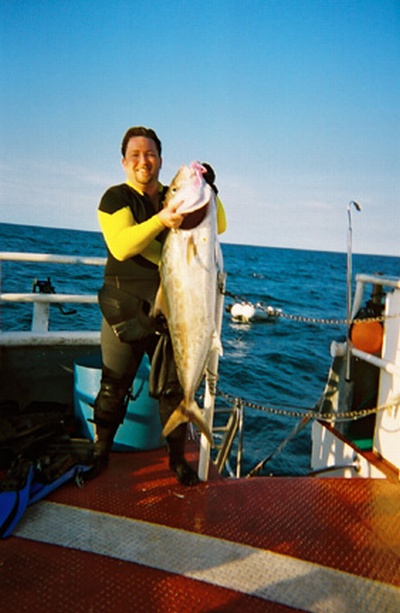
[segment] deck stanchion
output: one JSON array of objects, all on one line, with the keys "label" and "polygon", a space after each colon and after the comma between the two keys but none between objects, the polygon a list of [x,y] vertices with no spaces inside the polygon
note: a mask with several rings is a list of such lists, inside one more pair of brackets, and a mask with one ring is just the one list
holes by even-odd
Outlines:
[{"label": "deck stanchion", "polygon": [[[204,405],[204,410],[205,420],[212,432],[212,424],[213,426],[215,398],[217,379],[219,356],[219,352],[215,350],[211,353],[207,367],[207,371],[205,384]],[[200,480],[205,481],[208,479],[211,445],[203,433],[200,439],[200,452],[198,470]],[[225,282],[226,284],[226,273],[220,272],[218,275],[216,309],[216,329],[218,334],[221,335],[223,313]]]}]

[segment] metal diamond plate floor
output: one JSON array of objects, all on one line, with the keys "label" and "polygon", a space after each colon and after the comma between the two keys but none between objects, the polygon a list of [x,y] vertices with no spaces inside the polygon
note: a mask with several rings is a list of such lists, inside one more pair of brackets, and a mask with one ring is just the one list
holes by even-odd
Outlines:
[{"label": "metal diamond plate floor", "polygon": [[226,481],[216,478],[192,488],[186,488],[177,483],[168,469],[165,451],[158,450],[136,454],[113,454],[108,471],[80,489],[73,483],[65,485],[42,502],[29,509],[12,536],[0,543],[0,571],[1,599],[4,610],[17,613],[102,611],[147,612],[287,611],[318,611],[339,613],[396,612],[400,610],[400,486],[384,480],[284,478],[258,478],[236,481]]}]

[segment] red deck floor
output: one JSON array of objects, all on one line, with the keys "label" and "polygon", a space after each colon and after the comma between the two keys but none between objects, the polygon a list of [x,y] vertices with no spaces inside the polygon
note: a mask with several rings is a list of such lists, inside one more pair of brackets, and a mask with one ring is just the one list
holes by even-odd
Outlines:
[{"label": "red deck floor", "polygon": [[[108,471],[80,489],[73,483],[63,486],[46,499],[30,508],[13,535],[0,543],[0,591],[3,610],[17,613],[27,611],[31,613],[150,612],[291,611],[295,610],[349,612],[364,611],[359,597],[351,594],[336,597],[334,589],[324,595],[326,584],[323,572],[335,569],[342,572],[332,576],[338,587],[352,577],[368,579],[366,586],[376,600],[379,611],[391,613],[400,610],[400,486],[385,480],[286,478],[264,477],[238,481],[215,479],[192,488],[181,486],[168,469],[165,451],[160,450],[136,454],[113,454]],[[96,516],[107,523],[108,519],[137,520],[142,523],[132,525],[133,532],[148,523],[177,529],[176,554],[179,559],[182,540],[199,535],[214,538],[205,542],[205,551],[212,551],[214,543],[222,548],[233,542],[256,549],[247,551],[274,556],[271,563],[288,564],[289,574],[268,591],[248,589],[245,584],[250,580],[243,575],[243,587],[235,582],[233,569],[227,564],[226,572],[233,582],[230,590],[219,582],[220,565],[212,559],[199,561],[196,552],[182,552],[182,566],[189,570],[207,567],[204,575],[183,576],[181,571],[165,571],[163,566],[149,565],[144,551],[142,564],[140,547],[134,558],[127,560],[114,533],[114,523],[102,537],[111,553],[104,555],[80,546],[79,530],[71,519],[71,536],[67,546],[49,533],[48,543],[36,541],[36,513],[42,509],[60,522],[60,533],[68,528],[63,514],[72,508],[78,515],[87,509],[97,512]],[[154,543],[154,553],[161,553],[166,542],[157,532]],[[303,560],[313,572],[292,571],[292,564]],[[255,558],[254,575],[264,567]],[[389,589],[388,599],[383,601],[382,586]],[[261,571],[267,577],[269,566]],[[85,525],[92,522],[90,514]],[[358,590],[363,580],[353,588]],[[368,610],[375,610],[373,602]]]}]

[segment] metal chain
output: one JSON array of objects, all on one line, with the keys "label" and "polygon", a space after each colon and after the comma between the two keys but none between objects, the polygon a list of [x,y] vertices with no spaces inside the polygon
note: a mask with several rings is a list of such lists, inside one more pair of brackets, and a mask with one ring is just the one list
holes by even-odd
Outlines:
[{"label": "metal chain", "polygon": [[245,406],[257,410],[270,413],[276,415],[300,418],[308,417],[313,419],[317,419],[323,421],[335,421],[339,422],[343,421],[356,420],[381,411],[397,406],[400,402],[396,402],[372,408],[336,413],[321,412],[316,410],[300,409],[302,410],[290,410],[263,406],[250,401],[247,401],[218,390],[217,395],[222,397],[232,404]]},{"label": "metal chain", "polygon": [[[324,421],[335,421],[339,422],[360,419],[369,415],[398,406],[399,402],[394,402],[389,404],[367,409],[363,409],[337,413],[331,413],[305,409],[293,410],[271,407],[266,407],[253,402],[247,401],[218,390],[216,395],[222,397],[232,404],[246,406],[253,409],[277,415],[299,418],[307,417]],[[348,325],[354,323],[382,322],[390,318],[399,318],[400,314],[396,314],[387,316],[383,315],[374,317],[359,319],[353,319],[349,322],[348,319],[319,318],[288,314],[279,309],[274,309],[274,316],[294,321],[305,323],[336,325]],[[269,313],[271,308],[260,303],[254,304],[241,296],[233,294],[226,290],[221,290],[221,293],[237,301],[239,301]]]},{"label": "metal chain", "polygon": [[[387,316],[384,315],[373,317],[358,319],[352,319],[350,323],[347,319],[324,318],[320,318],[296,315],[286,313],[279,309],[274,309],[273,315],[276,317],[304,323],[335,325],[345,325],[347,326],[351,323],[357,323],[382,322],[387,319],[400,317],[400,313]],[[241,296],[233,294],[225,289],[222,293],[236,301],[239,301],[255,308],[257,308],[269,314],[271,308],[260,303],[255,304]]]}]

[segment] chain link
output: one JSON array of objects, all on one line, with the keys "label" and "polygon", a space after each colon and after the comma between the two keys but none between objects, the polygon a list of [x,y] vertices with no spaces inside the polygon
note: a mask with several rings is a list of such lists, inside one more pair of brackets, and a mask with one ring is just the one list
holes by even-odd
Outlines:
[{"label": "chain link", "polygon": [[307,417],[311,419],[317,419],[323,421],[335,421],[339,422],[359,419],[399,405],[400,403],[396,402],[372,408],[336,413],[322,412],[315,409],[311,410],[305,409],[287,409],[271,407],[271,406],[266,407],[256,403],[239,398],[218,390],[216,395],[222,397],[233,405],[241,405],[249,408],[276,415],[285,416],[296,418],[303,418]]},{"label": "chain link", "polygon": [[[217,389],[216,395],[222,397],[233,405],[241,405],[249,408],[276,415],[298,418],[307,418],[330,422],[331,421],[341,422],[360,419],[369,415],[378,413],[399,405],[399,402],[393,402],[389,404],[367,409],[363,409],[337,413],[322,412],[317,410],[317,404],[316,408],[311,410],[302,408],[294,409],[275,408],[270,406],[266,407],[259,404],[236,397]],[[359,319],[352,319],[351,322],[347,319],[323,318],[310,317],[285,313],[280,309],[274,309],[273,316],[294,321],[305,323],[335,325],[344,325],[349,326],[350,323],[359,323],[382,322],[387,319],[400,317],[400,314],[396,314],[387,316],[383,315],[379,316]],[[233,294],[227,290],[223,290],[222,293],[236,301],[241,302],[270,314],[272,308],[259,303],[254,304],[241,296]]]},{"label": "chain link", "polygon": [[[347,326],[351,323],[357,323],[382,322],[388,319],[396,318],[400,317],[400,313],[388,316],[382,315],[374,317],[365,318],[348,320],[349,319],[323,318],[311,317],[286,313],[279,309],[274,308],[273,316],[275,317],[303,323],[334,325],[345,325]],[[222,293],[238,302],[240,302],[270,314],[271,310],[271,306],[266,306],[260,303],[255,304],[241,296],[233,294],[225,289]]]}]

